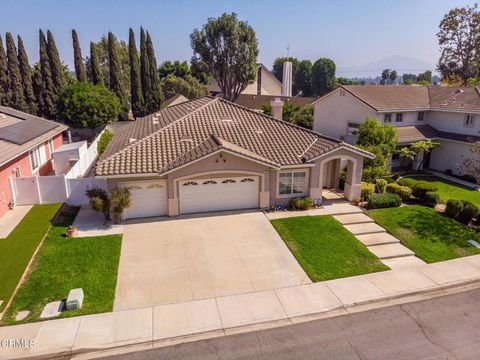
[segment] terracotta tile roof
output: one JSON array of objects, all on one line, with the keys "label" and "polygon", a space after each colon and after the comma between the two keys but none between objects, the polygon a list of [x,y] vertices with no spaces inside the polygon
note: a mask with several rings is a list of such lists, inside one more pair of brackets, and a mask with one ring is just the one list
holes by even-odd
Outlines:
[{"label": "terracotta tile roof", "polygon": [[[308,160],[339,147],[348,145],[339,140],[327,137],[284,121],[278,120],[219,98],[206,97],[164,109],[157,114],[158,124],[152,125],[153,119],[152,115],[125,126],[118,130],[109,146],[96,166],[96,175],[102,176],[128,174],[163,173],[217,150],[223,148],[261,162],[269,164],[273,167],[302,164]],[[175,117],[170,113],[175,109]],[[366,157],[372,155],[365,152]]]},{"label": "terracotta tile roof", "polygon": [[373,86],[347,85],[341,87],[377,111],[412,110],[460,110],[480,112],[480,89],[477,87],[457,87],[435,86],[409,86],[405,85]]},{"label": "terracotta tile roof", "polygon": [[16,110],[8,107],[0,106],[0,129],[27,120],[39,123],[38,127],[45,126],[46,131],[33,139],[22,144],[18,144],[10,141],[0,139],[0,166],[12,160],[44,142],[67,129],[67,126]]},{"label": "terracotta tile roof", "polygon": [[300,106],[304,106],[312,103],[317,98],[309,97],[292,97],[282,96],[264,95],[260,95],[240,94],[235,101],[235,103],[245,107],[258,110],[262,110],[265,104],[270,104],[270,102],[278,98],[286,103],[290,102],[296,105]]},{"label": "terracotta tile roof", "polygon": [[440,131],[428,125],[417,125],[415,126],[404,126],[396,128],[397,132],[398,142],[401,144],[407,144],[412,143],[418,141],[430,139],[441,139],[464,142],[470,143],[474,143],[480,141],[480,136],[476,136]]}]

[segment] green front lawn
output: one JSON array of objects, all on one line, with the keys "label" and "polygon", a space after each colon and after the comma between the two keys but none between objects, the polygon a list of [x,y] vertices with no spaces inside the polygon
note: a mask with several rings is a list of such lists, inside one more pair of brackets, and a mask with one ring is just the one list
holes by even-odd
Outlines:
[{"label": "green front lawn", "polygon": [[436,176],[424,175],[417,176],[406,176],[403,178],[408,178],[414,181],[426,181],[431,183],[437,186],[439,194],[440,194],[441,200],[445,202],[450,199],[462,200],[466,200],[480,206],[480,191],[472,190],[472,189],[449,181]]},{"label": "green front lawn", "polygon": [[474,231],[468,228],[462,224],[430,208],[418,205],[414,205],[396,208],[378,209],[368,211],[368,215],[374,219],[379,225],[383,227],[391,234],[399,239],[403,245],[414,251],[417,256],[426,262],[430,263],[447,260],[480,253],[480,249],[475,248],[468,244],[466,240],[473,239],[480,242],[480,236]]},{"label": "green front lawn", "polygon": [[23,322],[37,321],[44,306],[50,302],[65,299],[72,288],[83,288],[84,294],[83,308],[77,310],[62,312],[62,317],[112,311],[116,285],[121,243],[121,235],[116,235],[82,238],[68,238],[64,236],[66,229],[73,221],[78,211],[76,207],[64,208],[49,231],[44,243],[35,259],[32,271],[15,296],[3,319],[2,325],[10,325],[15,323],[14,318],[17,312],[23,310],[31,310],[30,314]]},{"label": "green front lawn", "polygon": [[46,204],[44,205],[34,205],[6,239],[0,239],[0,300],[4,301],[0,308],[0,313],[7,304],[23,274],[33,254],[40,243],[45,236],[51,224],[51,222],[60,208],[62,204]]},{"label": "green front lawn", "polygon": [[306,216],[272,220],[272,224],[285,242],[295,257],[312,281],[321,281],[381,271],[390,269],[381,263],[379,259],[372,253],[335,219],[331,216]]}]

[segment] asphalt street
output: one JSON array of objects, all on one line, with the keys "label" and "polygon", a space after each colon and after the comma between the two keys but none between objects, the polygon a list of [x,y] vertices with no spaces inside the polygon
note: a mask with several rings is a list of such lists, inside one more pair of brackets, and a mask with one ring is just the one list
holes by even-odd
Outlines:
[{"label": "asphalt street", "polygon": [[390,359],[480,359],[480,288],[469,291],[432,299],[330,318],[277,328],[187,343],[151,350],[108,357],[116,360],[131,359],[135,360],[146,359]]}]

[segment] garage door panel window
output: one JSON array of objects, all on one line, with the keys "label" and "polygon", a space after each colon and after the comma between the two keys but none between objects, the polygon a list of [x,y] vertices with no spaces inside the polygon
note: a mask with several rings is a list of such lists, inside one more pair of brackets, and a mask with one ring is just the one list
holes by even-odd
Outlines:
[{"label": "garage door panel window", "polygon": [[287,172],[285,173],[280,173],[279,180],[279,195],[288,195],[303,194],[305,191],[305,184],[306,172]]},{"label": "garage door panel window", "polygon": [[216,181],[208,180],[210,181],[206,181],[201,184],[203,185],[210,185],[217,184],[217,183]]},{"label": "garage door panel window", "polygon": [[194,182],[187,182],[182,185],[184,186],[195,186],[199,184],[195,182]]},{"label": "garage door panel window", "polygon": [[248,182],[254,182],[255,180],[251,178],[245,178],[240,181],[241,182],[243,183]]},{"label": "garage door panel window", "polygon": [[225,179],[227,180],[223,180],[222,183],[222,184],[235,183],[236,181],[232,179]]}]

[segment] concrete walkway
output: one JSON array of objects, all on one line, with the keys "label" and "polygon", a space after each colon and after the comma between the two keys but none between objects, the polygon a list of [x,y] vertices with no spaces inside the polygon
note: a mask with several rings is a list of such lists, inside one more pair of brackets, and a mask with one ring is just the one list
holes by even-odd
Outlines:
[{"label": "concrete walkway", "polygon": [[[462,258],[433,264],[427,264],[405,269],[400,269],[292,287],[157,306],[55,320],[0,328],[0,339],[31,339],[35,341],[35,347],[17,348],[1,348],[0,359],[7,359],[36,356],[69,356],[132,345],[136,345],[135,349],[140,350],[210,337],[214,337],[307,321],[327,316],[393,304],[414,295],[431,296],[455,287],[460,287],[480,281],[480,255]],[[84,354],[79,357],[87,358],[95,354]]]},{"label": "concrete walkway", "polygon": [[0,239],[4,239],[8,237],[8,236],[19,223],[32,207],[32,205],[27,205],[23,206],[17,206],[12,210],[8,210],[0,219]]}]

